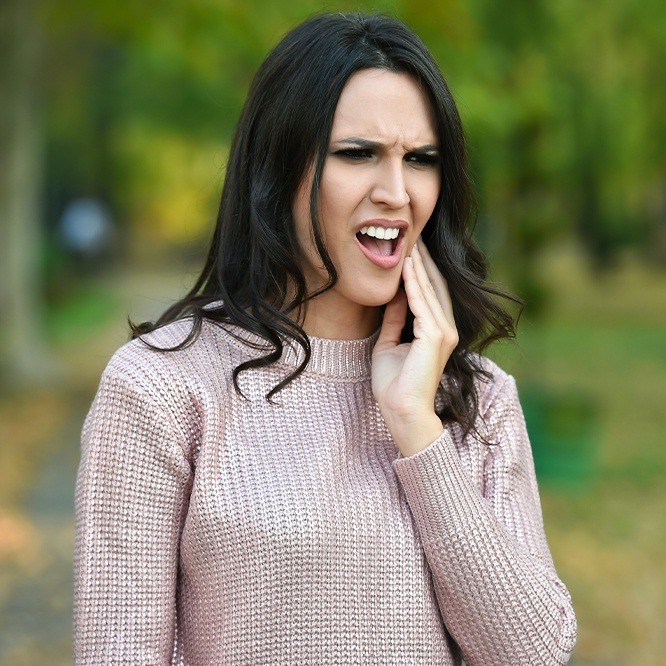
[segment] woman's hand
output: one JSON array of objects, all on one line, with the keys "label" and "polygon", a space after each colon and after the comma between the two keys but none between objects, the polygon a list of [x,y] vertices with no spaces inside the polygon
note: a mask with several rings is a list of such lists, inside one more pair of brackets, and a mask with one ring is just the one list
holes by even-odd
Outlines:
[{"label": "woman's hand", "polygon": [[[379,337],[373,351],[372,368],[372,389],[383,417],[403,456],[411,455],[423,449],[442,433],[443,427],[434,410],[435,395],[446,363],[458,343],[458,335],[454,319],[451,300],[446,283],[420,238],[403,265],[404,292],[401,288],[386,308]],[[400,343],[401,332],[405,324],[408,306],[414,315],[414,340],[410,343]]]}]

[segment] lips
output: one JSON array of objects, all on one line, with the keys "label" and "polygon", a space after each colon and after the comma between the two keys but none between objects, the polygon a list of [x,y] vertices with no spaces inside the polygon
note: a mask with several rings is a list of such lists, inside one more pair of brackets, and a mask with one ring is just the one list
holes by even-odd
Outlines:
[{"label": "lips", "polygon": [[363,254],[374,264],[383,269],[392,269],[400,263],[404,241],[404,229],[408,226],[405,221],[371,220],[363,224],[356,233],[356,239]]}]

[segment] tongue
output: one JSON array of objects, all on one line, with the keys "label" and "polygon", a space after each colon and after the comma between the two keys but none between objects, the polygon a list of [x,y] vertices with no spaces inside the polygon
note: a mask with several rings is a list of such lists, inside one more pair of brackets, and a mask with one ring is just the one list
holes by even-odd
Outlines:
[{"label": "tongue", "polygon": [[385,256],[390,256],[393,252],[393,244],[392,240],[380,239],[368,236],[364,234],[359,234],[359,240],[363,246],[371,252],[378,255]]}]

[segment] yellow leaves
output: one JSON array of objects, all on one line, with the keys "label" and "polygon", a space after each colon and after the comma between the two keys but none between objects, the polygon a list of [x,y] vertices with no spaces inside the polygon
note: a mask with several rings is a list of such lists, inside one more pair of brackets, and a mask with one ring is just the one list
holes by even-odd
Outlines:
[{"label": "yellow leaves", "polygon": [[[29,485],[33,479],[34,472],[47,452],[50,436],[62,427],[68,414],[64,396],[51,392],[43,391],[20,396],[6,397],[0,404],[0,468],[0,506],[9,507],[17,505],[29,489]],[[0,528],[0,537],[5,532]]]},{"label": "yellow leaves", "polygon": [[0,563],[5,564],[12,562],[21,562],[26,563],[36,558],[41,548],[41,540],[34,524],[27,516],[21,513],[4,511],[0,513]]},{"label": "yellow leaves", "polygon": [[214,142],[206,143],[164,130],[142,127],[135,127],[123,130],[116,142],[116,147],[128,171],[125,175],[127,186],[123,194],[124,204],[130,215],[130,235],[138,244],[152,243],[155,249],[173,246],[187,246],[208,237],[214,225],[217,204],[221,188],[227,154],[227,149]]}]

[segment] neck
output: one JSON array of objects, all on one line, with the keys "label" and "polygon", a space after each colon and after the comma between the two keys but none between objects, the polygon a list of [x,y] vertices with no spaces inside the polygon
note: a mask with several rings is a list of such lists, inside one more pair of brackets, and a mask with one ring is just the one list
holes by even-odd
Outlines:
[{"label": "neck", "polygon": [[308,335],[320,338],[348,340],[366,338],[372,335],[378,327],[380,322],[380,308],[361,306],[352,309],[346,308],[339,308],[328,299],[323,300],[316,298],[307,302],[304,306],[304,316],[301,322],[303,328]]}]

